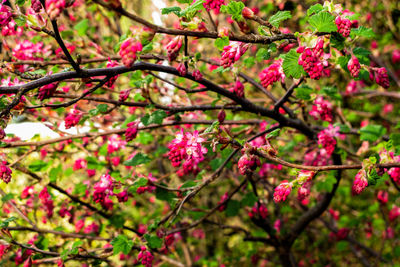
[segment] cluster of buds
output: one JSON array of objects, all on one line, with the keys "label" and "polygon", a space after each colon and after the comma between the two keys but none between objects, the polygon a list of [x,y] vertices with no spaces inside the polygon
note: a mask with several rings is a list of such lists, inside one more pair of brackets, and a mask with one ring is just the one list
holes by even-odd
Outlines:
[{"label": "cluster of buds", "polygon": [[324,100],[323,96],[318,96],[315,100],[312,109],[309,113],[315,120],[322,120],[330,122],[332,121],[333,117],[332,103],[327,100]]},{"label": "cluster of buds", "polygon": [[203,76],[199,70],[197,69],[195,70],[194,70],[192,74],[196,81],[198,81],[202,80]]},{"label": "cluster of buds", "polygon": [[285,76],[285,75],[282,68],[282,64],[283,60],[279,59],[280,60],[275,60],[273,64],[272,64],[267,68],[262,71],[259,75],[260,81],[261,79],[261,84],[266,88],[274,83],[278,81],[283,82],[284,82]]},{"label": "cluster of buds", "polygon": [[303,66],[303,68],[309,75],[311,79],[319,80],[325,72],[326,75],[327,70],[323,69],[329,65],[326,59],[327,56],[323,53],[324,42],[323,38],[318,38],[316,45],[312,48],[306,48],[302,46],[297,49],[297,53],[301,53],[298,62],[299,65]]},{"label": "cluster of buds", "polygon": [[49,98],[54,95],[55,92],[57,88],[58,84],[59,83],[52,83],[41,87],[40,89],[39,87],[37,98],[42,101],[45,99]]},{"label": "cluster of buds", "polygon": [[178,57],[180,49],[181,49],[183,41],[182,36],[177,36],[168,43],[165,48],[167,50],[167,54],[169,61],[173,61]]},{"label": "cluster of buds", "polygon": [[119,96],[119,101],[122,102],[127,101],[125,100],[129,97],[131,90],[132,89],[124,89],[126,90],[121,90]]},{"label": "cluster of buds", "polygon": [[47,217],[50,218],[53,216],[54,204],[53,200],[47,189],[47,187],[44,187],[42,191],[39,194],[39,198],[41,203],[47,214]]},{"label": "cluster of buds", "polygon": [[254,218],[257,214],[260,218],[264,219],[267,218],[268,214],[268,210],[266,206],[264,204],[260,203],[255,203],[251,210],[248,214],[250,218]]},{"label": "cluster of buds", "polygon": [[244,85],[241,83],[239,79],[237,79],[234,85],[231,89],[232,92],[235,93],[238,97],[243,98],[245,97],[244,89]]},{"label": "cluster of buds", "polygon": [[291,192],[293,185],[290,181],[290,184],[287,180],[283,180],[280,185],[276,187],[274,193],[273,198],[276,203],[282,202],[286,200],[288,196]]},{"label": "cluster of buds", "polygon": [[55,20],[60,14],[66,6],[66,1],[64,0],[46,0],[45,6],[46,4],[46,10],[51,20]]},{"label": "cluster of buds", "polygon": [[10,7],[6,5],[3,5],[3,4],[5,0],[3,0],[1,4],[0,2],[0,26],[2,27],[7,26],[10,21],[11,21],[12,17],[12,13]]},{"label": "cluster of buds", "polygon": [[347,66],[350,73],[353,77],[358,77],[360,72],[361,66],[358,59],[353,55],[349,61]]},{"label": "cluster of buds", "polygon": [[65,124],[65,128],[68,129],[77,125],[82,117],[83,116],[81,111],[77,110],[78,109],[73,109],[72,112],[68,113],[64,120]]},{"label": "cluster of buds", "polygon": [[251,8],[245,7],[244,7],[242,11],[242,16],[247,19],[252,19],[254,18],[254,14],[253,10],[249,9]]},{"label": "cluster of buds", "polygon": [[389,195],[387,191],[384,191],[380,190],[379,192],[378,190],[377,199],[382,205],[385,205],[388,201]]},{"label": "cluster of buds", "polygon": [[349,19],[341,16],[337,16],[335,20],[335,22],[338,28],[338,33],[342,35],[344,37],[348,37],[350,34],[352,23]]},{"label": "cluster of buds", "polygon": [[225,68],[231,67],[235,62],[239,60],[242,55],[246,52],[249,46],[248,44],[245,44],[241,42],[233,41],[229,43],[229,45],[224,47],[222,52],[220,62],[221,60],[221,65]]},{"label": "cluster of buds", "polygon": [[368,186],[367,173],[365,169],[360,169],[362,170],[359,170],[355,177],[352,188],[352,194],[354,195],[358,195]]},{"label": "cluster of buds", "polygon": [[186,76],[187,72],[187,69],[184,63],[179,63],[181,64],[178,64],[177,68],[176,68],[180,75],[182,76]]},{"label": "cluster of buds", "polygon": [[261,165],[259,158],[254,154],[256,152],[256,148],[247,143],[246,143],[241,151],[242,152],[242,156],[240,158],[238,162],[238,166],[239,172],[243,175],[250,173],[256,169],[257,167]]},{"label": "cluster of buds", "polygon": [[141,42],[137,41],[136,42],[134,38],[129,38],[122,42],[119,53],[120,57],[121,56],[123,64],[128,68],[132,66],[135,61],[137,57],[136,53],[141,52],[143,47],[142,46]]},{"label": "cluster of buds", "polygon": [[125,132],[125,138],[128,142],[136,138],[138,130],[138,122],[131,122],[127,124],[127,128],[128,127]]},{"label": "cluster of buds", "polygon": [[42,8],[42,6],[40,0],[31,0],[31,7],[34,12],[39,13]]},{"label": "cluster of buds", "polygon": [[229,196],[227,192],[225,194],[224,192],[224,196],[223,194],[219,202],[218,203],[219,206],[218,209],[220,212],[224,211],[226,209],[227,205],[226,201],[227,201]]},{"label": "cluster of buds", "polygon": [[[106,82],[106,84],[105,85],[110,88],[113,88],[114,86],[115,81],[116,81],[119,76],[120,75],[116,75],[112,77]],[[109,68],[115,67],[119,65],[117,61],[111,61],[109,57],[108,63],[107,61],[106,67]]]},{"label": "cluster of buds", "polygon": [[221,6],[225,4],[225,0],[205,0],[203,4],[204,8],[208,11],[213,10],[217,13],[219,13]]},{"label": "cluster of buds", "polygon": [[375,79],[375,82],[379,85],[380,85],[386,89],[390,87],[389,76],[388,78],[387,70],[383,67],[379,68],[371,68],[370,75],[371,80]]},{"label": "cluster of buds", "polygon": [[4,161],[2,162],[0,162],[0,179],[4,181],[4,182],[8,184],[11,180],[11,176],[12,172],[10,168],[6,165],[8,163]]},{"label": "cluster of buds", "polygon": [[144,246],[142,246],[137,258],[139,262],[140,260],[143,266],[144,265],[146,267],[151,267],[154,259],[154,256],[150,253],[152,252],[147,251],[147,248]]},{"label": "cluster of buds", "polygon": [[108,195],[113,195],[114,183],[114,178],[112,177],[108,174],[105,174],[100,177],[100,181],[96,183],[93,187],[94,191],[93,195],[93,199],[95,203],[101,203],[105,201],[106,197],[110,196]]}]

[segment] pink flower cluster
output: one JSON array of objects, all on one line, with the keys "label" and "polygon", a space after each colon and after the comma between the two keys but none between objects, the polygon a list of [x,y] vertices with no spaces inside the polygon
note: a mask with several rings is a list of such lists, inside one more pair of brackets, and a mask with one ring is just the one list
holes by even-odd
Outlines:
[{"label": "pink flower cluster", "polygon": [[397,49],[393,51],[392,54],[392,60],[393,64],[398,64],[396,63],[400,62],[400,49]]},{"label": "pink flower cluster", "polygon": [[268,214],[268,210],[266,206],[263,204],[255,203],[251,210],[248,214],[250,218],[254,218],[257,214],[260,218],[264,219],[267,218]]},{"label": "pink flower cluster", "polygon": [[123,64],[128,68],[132,66],[135,61],[137,57],[137,53],[141,51],[142,51],[142,45],[139,41],[135,41],[135,39],[133,38],[129,38],[122,42],[119,53],[120,57],[121,56]]},{"label": "pink flower cluster", "polygon": [[46,4],[46,10],[51,20],[53,20],[57,18],[66,6],[66,1],[64,0],[46,0],[45,6]]},{"label": "pink flower cluster", "polygon": [[323,53],[324,40],[322,38],[318,38],[316,45],[312,48],[306,48],[302,46],[297,49],[297,53],[301,53],[298,62],[299,65],[303,66],[303,68],[309,75],[311,79],[319,80],[323,74],[329,75],[329,70],[324,68],[328,66],[328,61],[326,60],[330,55]]},{"label": "pink flower cluster", "polygon": [[85,159],[79,158],[81,159],[78,159],[74,162],[73,169],[74,170],[86,169],[87,167],[87,161]]},{"label": "pink flower cluster", "polygon": [[280,164],[277,165],[269,163],[265,163],[261,165],[259,172],[260,177],[264,177],[267,178],[270,171],[275,170],[280,170],[282,169],[282,165]]},{"label": "pink flower cluster", "polygon": [[178,64],[177,68],[176,68],[180,75],[182,76],[186,76],[187,72],[187,69],[184,63],[179,63],[181,64]]},{"label": "pink flower cluster", "polygon": [[178,57],[180,49],[181,49],[183,41],[182,38],[184,37],[180,36],[177,36],[168,43],[165,48],[167,50],[167,54],[169,61],[173,61]]},{"label": "pink flower cluster", "polygon": [[338,28],[338,32],[344,37],[348,37],[350,35],[351,25],[352,27],[352,22],[347,18],[341,16],[337,16],[335,20],[335,22]]},{"label": "pink flower cluster", "polygon": [[12,175],[11,177],[12,172],[10,168],[6,165],[8,163],[4,161],[2,162],[0,162],[0,179],[4,181],[4,182],[8,184],[11,180]]},{"label": "pink flower cluster", "polygon": [[[120,75],[116,75],[112,77],[106,82],[106,84],[105,85],[110,88],[112,89],[114,88],[114,84],[117,79],[119,76]],[[118,62],[113,60],[113,61],[109,59],[106,65],[107,68],[110,68],[115,67],[119,65]]]},{"label": "pink flower cluster", "polygon": [[292,188],[293,185],[287,181],[285,180],[286,181],[282,181],[280,185],[275,188],[274,196],[273,197],[275,202],[278,203],[286,200],[288,196],[291,192]]},{"label": "pink flower cluster", "polygon": [[47,99],[53,96],[57,88],[58,84],[59,83],[52,83],[43,86],[39,88],[37,98],[42,101],[45,99]]},{"label": "pink flower cluster", "polygon": [[330,156],[333,152],[335,148],[337,142],[335,138],[336,137],[343,138],[343,137],[339,132],[340,128],[337,126],[338,127],[333,127],[331,123],[326,129],[319,132],[317,136],[318,138],[318,144],[322,146],[326,151],[326,153]]},{"label": "pink flower cluster", "polygon": [[307,181],[301,185],[302,186],[298,189],[298,193],[297,197],[300,202],[304,205],[307,204],[308,200],[308,196],[310,195],[311,191],[312,182],[313,181],[309,180]]},{"label": "pink flower cluster", "polygon": [[108,174],[104,174],[100,177],[100,181],[94,184],[93,189],[94,189],[93,196],[92,195],[94,203],[100,203],[103,207],[107,209],[111,209],[113,205],[113,204],[109,197],[113,195],[114,183],[115,181],[113,177],[112,177]]},{"label": "pink flower cluster", "polygon": [[[394,167],[389,169],[388,173],[395,183],[400,184],[400,168],[398,167]],[[400,156],[394,156],[392,161],[389,162],[400,162]]]},{"label": "pink flower cluster", "polygon": [[128,127],[125,132],[125,140],[129,142],[130,141],[136,138],[138,131],[138,122],[136,122],[134,121],[127,124],[127,128]]},{"label": "pink flower cluster", "polygon": [[207,149],[201,144],[206,140],[204,138],[200,137],[198,131],[194,131],[193,134],[189,132],[185,133],[182,128],[181,131],[177,134],[175,139],[170,143],[168,145],[169,150],[168,154],[167,154],[173,166],[176,167],[180,166],[182,161],[184,160],[183,167],[183,174],[187,174],[191,172],[196,173],[199,171],[198,164],[204,160],[204,154],[207,153]]},{"label": "pink flower cluster", "polygon": [[40,0],[31,0],[31,7],[34,12],[39,13],[42,8],[42,4],[41,4]]},{"label": "pink flower cluster", "polygon": [[394,221],[396,218],[400,217],[400,207],[399,207],[395,205],[394,205],[390,211],[389,212],[389,216],[388,216],[390,221]]},{"label": "pink flower cluster", "polygon": [[65,128],[68,129],[77,125],[82,117],[83,116],[81,111],[74,109],[69,113],[67,114],[64,121],[65,123]]},{"label": "pink flower cluster", "polygon": [[243,175],[248,174],[246,173],[254,171],[257,167],[261,165],[260,161],[258,157],[252,154],[250,154],[244,153],[240,158],[238,162],[238,166],[239,172]]},{"label": "pink flower cluster", "polygon": [[374,78],[376,83],[379,85],[380,85],[386,89],[390,87],[389,76],[388,78],[387,70],[383,67],[380,68],[371,68],[370,77],[374,77],[370,79],[372,79]]},{"label": "pink flower cluster", "polygon": [[220,62],[221,60],[221,65],[225,68],[231,67],[235,62],[239,60],[242,55],[246,52],[249,46],[248,44],[243,44],[245,43],[235,41],[231,41],[227,47],[226,45],[223,49],[223,53],[222,51]]},{"label": "pink flower cluster", "polygon": [[231,89],[232,92],[235,93],[238,97],[243,98],[244,98],[245,94],[244,89],[244,85],[241,83],[239,79],[237,79],[234,85]]},{"label": "pink flower cluster", "polygon": [[284,82],[285,76],[285,75],[282,68],[282,64],[283,60],[279,59],[280,60],[275,60],[273,64],[272,64],[267,68],[262,71],[259,75],[260,81],[261,79],[261,84],[266,88],[274,83],[278,81],[283,82]]},{"label": "pink flower cluster", "polygon": [[[221,205],[221,206],[218,207],[218,210],[221,212],[224,211],[226,208],[227,207],[227,203],[224,203],[227,200],[229,196],[227,192],[223,194],[219,202],[218,202],[218,205]],[[223,205],[220,204],[224,203]]]},{"label": "pink flower cluster", "polygon": [[126,90],[121,90],[119,96],[119,101],[122,102],[126,101],[130,94],[131,90],[132,89],[124,89]]},{"label": "pink flower cluster", "polygon": [[202,80],[203,76],[199,70],[197,69],[195,70],[194,70],[192,74],[196,81],[198,81]]},{"label": "pink flower cluster", "polygon": [[10,21],[11,21],[12,17],[12,13],[10,7],[6,5],[3,5],[3,4],[5,0],[3,0],[0,5],[0,26],[2,27],[7,26]]},{"label": "pink flower cluster", "polygon": [[50,218],[53,216],[54,207],[54,203],[52,198],[48,191],[47,187],[44,187],[40,193],[39,194],[39,199],[43,207],[47,214],[47,217]]},{"label": "pink flower cluster", "polygon": [[154,256],[150,253],[152,252],[147,251],[146,247],[144,246],[142,246],[137,258],[138,261],[141,261],[142,265],[144,265],[146,267],[151,267],[154,259]]},{"label": "pink flower cluster", "polygon": [[361,169],[356,175],[353,183],[352,190],[352,194],[355,195],[359,195],[368,185],[367,174],[365,170],[363,169]]},{"label": "pink flower cluster", "polygon": [[349,61],[347,67],[353,77],[358,77],[360,72],[361,66],[358,59],[353,55]]},{"label": "pink flower cluster", "polygon": [[333,118],[332,105],[333,107],[332,103],[327,100],[324,100],[323,96],[318,96],[315,100],[312,109],[309,113],[315,120],[322,120],[326,121],[331,122]]},{"label": "pink flower cluster", "polygon": [[[51,50],[51,46],[50,45],[44,46],[43,42],[39,42],[35,44],[27,40],[17,42],[16,46],[12,49],[12,54],[16,59],[23,60],[34,60],[43,61],[44,57],[46,57],[50,56],[52,52]],[[28,67],[27,65],[22,65],[18,67],[21,72],[22,72],[26,71]]]},{"label": "pink flower cluster", "polygon": [[225,4],[225,0],[205,0],[205,2],[203,4],[204,8],[208,11],[213,10],[217,13],[219,13],[221,6]]},{"label": "pink flower cluster", "polygon": [[126,141],[121,139],[119,135],[110,135],[112,136],[108,137],[108,143],[107,150],[109,154],[110,154],[124,148],[126,144]]},{"label": "pink flower cluster", "polygon": [[389,195],[387,191],[384,191],[380,190],[379,192],[378,190],[377,198],[380,203],[384,205],[388,202],[388,199]]}]

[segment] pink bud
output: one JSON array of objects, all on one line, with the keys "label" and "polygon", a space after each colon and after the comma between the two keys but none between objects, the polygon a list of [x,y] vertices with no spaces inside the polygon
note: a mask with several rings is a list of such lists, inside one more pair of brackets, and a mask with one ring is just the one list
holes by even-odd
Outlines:
[{"label": "pink bud", "polygon": [[245,18],[252,19],[254,17],[254,13],[250,8],[246,7],[244,7],[242,11],[242,16]]}]

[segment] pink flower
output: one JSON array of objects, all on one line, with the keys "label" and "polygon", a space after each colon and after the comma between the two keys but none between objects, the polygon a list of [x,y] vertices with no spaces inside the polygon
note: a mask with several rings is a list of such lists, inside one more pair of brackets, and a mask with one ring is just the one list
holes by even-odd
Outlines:
[{"label": "pink flower", "polygon": [[11,20],[12,19],[12,15],[11,8],[8,6],[3,4],[4,1],[2,1],[2,3],[0,5],[0,26],[3,27],[7,25]]},{"label": "pink flower", "polygon": [[196,69],[196,70],[193,71],[193,75],[196,81],[198,81],[202,80],[203,76],[200,71]]},{"label": "pink flower", "polygon": [[353,183],[352,190],[352,194],[355,195],[359,195],[368,185],[367,174],[365,170],[363,169],[361,169],[356,175]]},{"label": "pink flower", "polygon": [[86,169],[87,165],[87,161],[85,159],[79,158],[81,159],[77,159],[74,163],[73,168],[73,170]]},{"label": "pink flower", "polygon": [[335,22],[338,28],[338,32],[344,37],[348,37],[350,34],[350,32],[352,24],[350,20],[346,18],[339,16],[337,16],[335,20]]},{"label": "pink flower", "polygon": [[224,202],[228,199],[229,196],[228,193],[229,192],[224,193],[224,196],[223,194],[219,202],[218,201],[218,205],[222,204],[223,203],[224,203],[224,204],[218,207],[218,210],[221,212],[225,210],[227,206],[227,203],[225,203]]},{"label": "pink flower", "polygon": [[33,11],[34,9],[34,12],[39,13],[42,8],[42,6],[40,0],[31,0],[31,7]]},{"label": "pink flower", "polygon": [[151,267],[154,259],[154,256],[150,253],[152,252],[147,251],[146,247],[144,246],[142,246],[137,258],[138,261],[141,261],[142,265],[144,265],[146,267]]},{"label": "pink flower", "polygon": [[25,187],[21,194],[21,199],[25,199],[31,196],[32,194],[33,196],[34,191],[34,187],[32,186],[28,186],[26,187]]},{"label": "pink flower", "polygon": [[53,96],[57,88],[58,84],[59,83],[52,83],[47,85],[46,85],[39,88],[37,98],[42,101],[45,99],[49,98]]},{"label": "pink flower", "polygon": [[90,224],[84,228],[84,232],[85,234],[89,234],[93,233],[95,234],[99,233],[100,228],[99,225],[94,222]]},{"label": "pink flower", "polygon": [[322,145],[322,146],[326,151],[328,155],[332,154],[335,148],[337,142],[335,138],[335,137],[339,137],[341,138],[343,137],[339,133],[340,128],[338,126],[333,128],[332,124],[329,124],[328,128],[318,133],[318,144]]},{"label": "pink flower", "polygon": [[123,141],[119,135],[111,135],[108,139],[108,143],[107,150],[110,155],[112,153],[118,151],[121,149],[125,148],[125,146],[127,142],[124,139]]},{"label": "pink flower", "polygon": [[[114,88],[114,84],[117,79],[119,76],[120,75],[116,75],[112,77],[106,82],[105,86],[106,85],[107,87]],[[107,61],[106,67],[109,68],[115,67],[119,65],[118,62],[113,60],[112,62],[110,58],[109,57],[108,63]]]},{"label": "pink flower", "polygon": [[128,194],[127,190],[125,190],[115,195],[117,196],[119,202],[127,202],[128,200]]},{"label": "pink flower", "polygon": [[245,153],[245,154],[242,155],[238,162],[238,164],[239,172],[243,175],[247,174],[249,172],[254,171],[257,167],[261,165],[260,162],[260,161],[257,156]]},{"label": "pink flower", "polygon": [[349,61],[347,67],[353,77],[358,77],[360,72],[361,66],[357,58],[353,55]]},{"label": "pink flower", "polygon": [[319,38],[314,48],[309,48],[299,47],[296,52],[301,53],[298,62],[299,65],[303,66],[303,69],[307,72],[311,79],[319,80],[324,74],[329,75],[329,70],[324,68],[328,66],[327,58],[329,57],[329,54],[324,54],[323,51],[324,42],[322,38]]},{"label": "pink flower", "polygon": [[316,120],[320,119],[326,121],[331,122],[333,118],[332,109],[332,103],[326,100],[324,100],[322,96],[318,96],[315,100],[312,109],[309,113],[312,117]]},{"label": "pink flower", "polygon": [[65,0],[46,0],[46,10],[51,20],[53,20],[57,18],[66,6],[66,4]]},{"label": "pink flower", "polygon": [[282,181],[280,185],[275,188],[274,196],[273,197],[275,202],[278,203],[286,200],[288,195],[291,193],[292,188],[292,184],[285,180],[286,181]]},{"label": "pink flower", "polygon": [[251,19],[254,17],[254,13],[253,10],[249,9],[251,8],[245,7],[244,7],[242,11],[242,15],[244,18]]},{"label": "pink flower", "polygon": [[231,41],[228,46],[225,46],[221,55],[221,65],[225,68],[231,67],[235,62],[239,60],[242,55],[246,52],[249,46],[248,44],[245,44],[241,42]]},{"label": "pink flower", "polygon": [[398,64],[396,63],[400,62],[400,49],[397,49],[393,51],[392,54],[392,60],[393,64]]},{"label": "pink flower", "polygon": [[261,79],[261,84],[266,88],[274,83],[278,81],[283,82],[284,82],[285,76],[285,75],[282,68],[282,64],[283,60],[279,59],[280,60],[275,60],[273,64],[272,64],[267,68],[262,71],[259,75],[260,81]]},{"label": "pink flower", "polygon": [[120,57],[121,56],[123,64],[128,68],[132,66],[135,61],[137,57],[137,53],[141,51],[142,51],[142,45],[140,42],[136,42],[133,38],[129,38],[122,42],[119,53]]},{"label": "pink flower", "polygon": [[45,186],[39,194],[39,199],[43,207],[47,214],[47,217],[50,218],[53,216],[54,204],[52,198],[47,189]]},{"label": "pink flower", "polygon": [[167,54],[169,61],[174,61],[177,57],[182,46],[182,42],[183,37],[181,36],[177,36],[169,42],[166,46],[165,49],[167,50]]},{"label": "pink flower", "polygon": [[264,219],[267,218],[268,214],[268,210],[266,206],[263,204],[261,204],[255,203],[251,210],[248,214],[250,218],[254,218],[257,214],[260,218]]},{"label": "pink flower", "polygon": [[77,125],[82,117],[82,112],[78,111],[80,110],[73,109],[72,112],[68,113],[64,120],[65,124],[65,128],[68,129]]},{"label": "pink flower", "polygon": [[100,181],[96,183],[93,187],[94,190],[93,194],[93,198],[94,202],[99,203],[104,202],[106,197],[110,195],[113,195],[114,182],[114,178],[112,177],[108,174],[105,174],[100,177]]},{"label": "pink flower", "polygon": [[234,94],[235,93],[238,97],[243,98],[245,97],[244,89],[244,85],[241,83],[239,79],[237,79],[234,86],[231,90],[231,92],[232,90]]},{"label": "pink flower", "polygon": [[377,198],[380,203],[384,205],[388,202],[388,193],[389,192],[380,190],[379,192],[378,190]]},{"label": "pink flower", "polygon": [[395,205],[394,205],[390,211],[389,212],[388,216],[390,221],[393,221],[400,216],[400,207],[399,207]]},{"label": "pink flower", "polygon": [[12,176],[11,177],[12,172],[10,168],[6,165],[8,163],[4,161],[2,162],[0,162],[0,179],[4,181],[4,182],[8,184],[11,180]]},{"label": "pink flower", "polygon": [[187,72],[187,71],[186,67],[184,63],[179,63],[181,64],[178,64],[177,68],[176,68],[180,75],[182,76],[186,76]]},{"label": "pink flower", "polygon": [[221,6],[225,4],[225,0],[205,0],[203,4],[204,8],[208,11],[213,10],[218,14],[220,10]]},{"label": "pink flower", "polygon": [[393,112],[394,108],[394,105],[392,104],[385,104],[383,108],[383,113],[386,114]]},{"label": "pink flower", "polygon": [[381,68],[375,69],[375,71],[373,71],[376,83],[379,85],[380,85],[386,89],[390,87],[390,85],[389,78],[387,74],[387,70],[383,67]]},{"label": "pink flower", "polygon": [[309,196],[311,191],[312,181],[309,180],[302,184],[302,186],[298,189],[298,193],[297,197],[300,202],[304,202],[308,197]]},{"label": "pink flower", "polygon": [[75,223],[75,232],[78,233],[79,233],[84,226],[85,223],[84,220],[81,219],[79,220]]},{"label": "pink flower", "polygon": [[130,141],[136,138],[138,130],[138,122],[131,122],[127,124],[127,128],[128,127],[125,132],[125,140],[129,142]]},{"label": "pink flower", "polygon": [[121,90],[119,96],[119,101],[122,102],[127,101],[125,100],[129,97],[131,90],[132,89],[124,89],[126,90]]}]

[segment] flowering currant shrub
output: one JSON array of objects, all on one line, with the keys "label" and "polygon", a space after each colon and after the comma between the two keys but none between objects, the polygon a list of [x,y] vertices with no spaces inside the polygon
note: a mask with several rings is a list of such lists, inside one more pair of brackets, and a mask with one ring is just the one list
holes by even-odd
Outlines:
[{"label": "flowering currant shrub", "polygon": [[[400,38],[400,13],[398,1],[324,1],[178,0],[139,1],[117,0],[7,0],[0,2],[1,65],[0,76],[0,233],[0,266],[361,266],[400,266]],[[38,128],[47,130],[50,134],[35,134]]]}]

